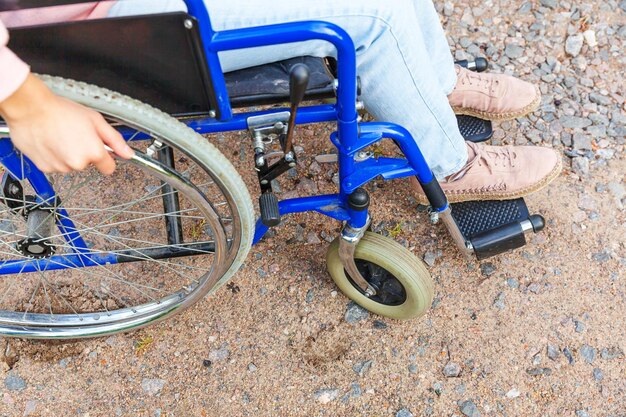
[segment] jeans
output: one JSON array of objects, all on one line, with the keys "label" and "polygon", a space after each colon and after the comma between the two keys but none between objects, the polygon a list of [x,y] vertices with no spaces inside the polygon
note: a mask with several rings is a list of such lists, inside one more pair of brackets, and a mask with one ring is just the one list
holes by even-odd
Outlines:
[{"label": "jeans", "polygon": [[[357,56],[357,71],[361,79],[361,93],[366,109],[378,120],[396,123],[408,129],[416,141],[436,177],[440,179],[457,172],[465,165],[467,158],[466,144],[459,131],[455,116],[446,98],[456,84],[456,74],[448,43],[431,0],[230,0],[205,0],[215,31],[303,20],[322,20],[337,24],[349,33],[355,44]],[[323,40],[303,42],[219,53],[224,72],[304,55],[323,57],[335,55],[334,47]],[[116,16],[179,10],[187,10],[182,0],[133,0],[117,2],[109,12],[111,16]]]}]

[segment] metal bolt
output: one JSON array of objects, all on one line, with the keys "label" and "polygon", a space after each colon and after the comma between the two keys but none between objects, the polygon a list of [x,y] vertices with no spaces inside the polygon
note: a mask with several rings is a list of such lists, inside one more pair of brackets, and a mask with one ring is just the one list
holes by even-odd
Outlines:
[{"label": "metal bolt", "polygon": [[261,184],[265,185],[268,184],[268,181],[264,179],[265,180],[261,180]]},{"label": "metal bolt", "polygon": [[291,162],[290,164],[289,162],[289,166],[293,168],[294,166],[295,168],[296,164],[295,162]]},{"label": "metal bolt", "polygon": [[437,224],[439,221],[439,213],[434,211],[433,211],[429,213],[430,224]]},{"label": "metal bolt", "polygon": [[9,188],[9,193],[12,195],[17,195],[19,192],[19,187],[17,185],[13,184],[11,184]]},{"label": "metal bolt", "polygon": [[187,29],[192,29],[194,26],[194,24],[192,20],[190,19],[186,19],[184,22],[184,27]]},{"label": "metal bolt", "polygon": [[265,160],[263,156],[258,156],[260,157],[257,157],[255,162],[256,164],[256,166],[260,167],[264,165],[265,164]]},{"label": "metal bolt", "polygon": [[285,161],[290,162],[294,161],[294,156],[292,152],[291,151],[287,153],[286,153],[284,157]]},{"label": "metal bolt", "polygon": [[209,117],[214,118],[216,117],[216,112],[214,110],[210,110],[209,113]]}]

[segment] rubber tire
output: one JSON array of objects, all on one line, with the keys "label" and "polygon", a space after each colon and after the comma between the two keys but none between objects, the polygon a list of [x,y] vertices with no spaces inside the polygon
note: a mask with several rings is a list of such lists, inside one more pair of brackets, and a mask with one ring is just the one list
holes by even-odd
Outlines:
[{"label": "rubber tire", "polygon": [[54,93],[106,114],[112,114],[129,121],[138,120],[143,127],[152,128],[154,133],[163,130],[171,133],[166,136],[171,140],[176,140],[176,145],[183,148],[201,164],[215,177],[220,179],[223,185],[232,196],[234,203],[239,209],[241,225],[241,239],[233,262],[218,283],[207,294],[211,294],[228,281],[239,269],[251,249],[255,226],[255,216],[252,201],[245,183],[235,168],[223,154],[203,137],[187,126],[169,115],[142,102],[104,88],[85,83],[59,77],[46,75],[38,75]]},{"label": "rubber tire", "polygon": [[348,279],[339,257],[339,237],[332,242],[327,253],[327,269],[336,284],[346,296],[364,308],[378,315],[400,320],[412,319],[424,315],[430,307],[434,296],[434,285],[430,274],[422,262],[406,248],[391,239],[372,232],[366,232],[355,250],[355,258],[371,262],[384,268],[398,279],[404,287],[407,298],[403,304],[395,306],[385,305],[370,299],[360,292]]},{"label": "rubber tire", "polygon": [[[251,249],[255,226],[255,218],[253,205],[245,183],[229,160],[205,138],[178,120],[144,103],[107,89],[72,80],[45,75],[38,75],[55,94],[56,94],[138,127],[147,132],[163,138],[182,149],[213,177],[215,181],[230,198],[230,207],[236,207],[240,224],[239,243],[229,249],[227,263],[223,267],[224,272],[216,284],[191,293],[185,309],[203,297],[214,292],[231,278],[239,269]],[[150,315],[143,316],[137,319],[120,322],[116,327],[91,325],[76,329],[60,327],[52,334],[45,326],[37,327],[11,326],[0,323],[0,335],[25,338],[55,338],[59,339],[102,336],[136,329],[156,322],[184,310],[183,306],[163,311],[157,311]]]}]

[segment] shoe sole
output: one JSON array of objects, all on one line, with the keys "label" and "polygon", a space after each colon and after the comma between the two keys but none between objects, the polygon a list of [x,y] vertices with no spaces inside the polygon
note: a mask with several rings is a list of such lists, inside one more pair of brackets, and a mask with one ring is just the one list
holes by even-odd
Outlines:
[{"label": "shoe sole", "polygon": [[536,110],[539,106],[541,99],[541,95],[539,89],[535,85],[536,96],[532,103],[515,112],[503,113],[496,113],[460,107],[452,107],[455,114],[460,115],[466,115],[492,121],[503,121],[515,119],[526,115]]},{"label": "shoe sole", "polygon": [[[526,196],[542,189],[548,185],[558,177],[562,170],[562,161],[559,155],[558,161],[553,170],[540,181],[529,187],[509,193],[504,192],[492,193],[466,193],[444,192],[447,198],[449,203],[457,203],[469,201],[511,200]],[[417,191],[417,200],[420,205],[430,205],[429,201],[421,191]]]}]

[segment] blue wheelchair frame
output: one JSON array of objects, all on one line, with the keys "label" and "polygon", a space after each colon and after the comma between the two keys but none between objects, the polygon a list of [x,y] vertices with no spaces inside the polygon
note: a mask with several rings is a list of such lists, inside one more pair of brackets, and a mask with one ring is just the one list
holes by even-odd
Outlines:
[{"label": "blue wheelchair frame", "polygon": [[[350,228],[361,229],[368,223],[368,212],[349,209],[348,196],[369,181],[381,175],[385,180],[415,175],[422,184],[433,182],[434,177],[419,148],[410,133],[399,125],[381,122],[359,123],[357,111],[357,88],[356,55],[353,41],[343,29],[331,23],[319,21],[305,21],[217,32],[212,29],[208,12],[202,0],[185,0],[189,14],[197,20],[217,102],[216,117],[197,118],[182,121],[200,134],[248,129],[247,119],[252,116],[284,111],[285,109],[233,114],[217,52],[239,49],[313,40],[322,40],[332,43],[337,50],[338,76],[337,100],[335,105],[319,105],[304,107],[298,110],[296,124],[337,121],[337,131],[331,135],[331,140],[338,150],[340,184],[338,193],[283,200],[278,203],[281,215],[299,212],[314,211],[347,223]],[[60,203],[60,218],[57,224],[68,244],[75,248],[75,254],[53,255],[50,259],[10,260],[0,263],[0,274],[6,274],[68,268],[78,265],[93,266],[118,263],[114,254],[92,254]],[[35,165],[16,151],[9,139],[0,139],[0,161],[16,179],[29,181],[38,196],[38,203],[43,205],[55,203],[56,193],[46,177]],[[398,144],[406,158],[378,158],[357,162],[354,158],[356,153],[384,139],[392,139]],[[269,229],[258,220],[253,243],[258,242]],[[449,207],[445,200],[434,206],[434,210],[442,212]],[[128,140],[131,135],[121,131]]]}]

